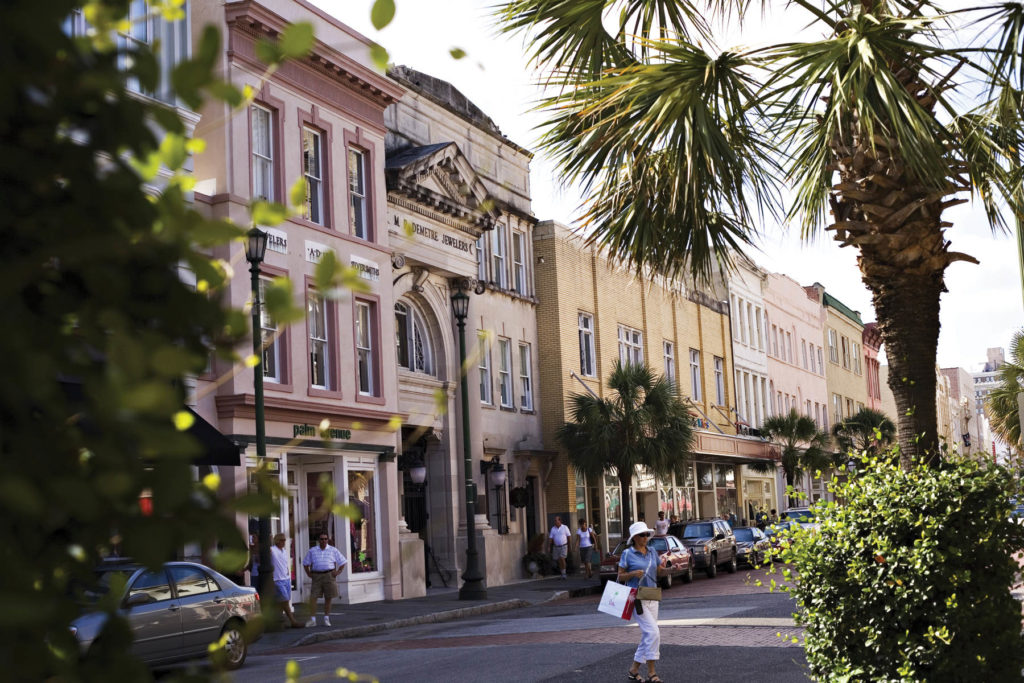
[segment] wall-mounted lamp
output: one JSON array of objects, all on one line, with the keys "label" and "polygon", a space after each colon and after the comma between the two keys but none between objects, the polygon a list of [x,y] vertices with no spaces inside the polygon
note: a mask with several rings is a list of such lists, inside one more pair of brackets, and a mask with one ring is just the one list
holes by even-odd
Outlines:
[{"label": "wall-mounted lamp", "polygon": [[505,484],[507,475],[506,467],[496,458],[492,460],[480,460],[480,466],[481,474],[488,475],[488,479],[492,487],[499,488]]}]

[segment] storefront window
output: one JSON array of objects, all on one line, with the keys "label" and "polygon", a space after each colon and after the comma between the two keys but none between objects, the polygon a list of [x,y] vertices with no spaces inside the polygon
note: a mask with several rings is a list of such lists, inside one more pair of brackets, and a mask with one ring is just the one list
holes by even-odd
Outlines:
[{"label": "storefront window", "polygon": [[610,539],[618,536],[622,534],[621,515],[620,486],[617,475],[613,473],[605,473],[605,479],[604,500],[606,512],[607,526],[607,537]]},{"label": "storefront window", "polygon": [[687,520],[696,518],[695,496],[695,492],[693,488],[678,488],[676,491],[678,516],[680,520]]},{"label": "storefront window", "polygon": [[584,476],[576,471],[575,476],[575,496],[576,498],[575,507],[576,518],[569,521],[574,525],[579,518],[586,519],[586,481]]},{"label": "storefront window", "polygon": [[735,514],[739,515],[737,494],[735,482],[735,468],[732,466],[716,465],[715,468],[716,492],[718,512],[719,515],[728,514]]},{"label": "storefront window", "polygon": [[696,463],[698,488],[701,490],[712,490],[714,487],[713,470],[711,464],[703,463]]},{"label": "storefront window", "polygon": [[672,486],[663,486],[659,488],[659,511],[665,512],[665,518],[670,519],[672,515],[676,514],[676,510]]},{"label": "storefront window", "polygon": [[378,571],[378,566],[375,480],[375,472],[371,470],[349,470],[348,475],[348,490],[349,502],[359,513],[361,519],[349,519],[351,553],[350,564],[352,574]]},{"label": "storefront window", "polygon": [[[306,472],[306,487],[308,526],[308,547],[316,546],[316,540],[322,533],[326,533],[330,539],[329,543],[337,547],[341,539],[337,536],[334,516],[325,505],[325,495],[324,488],[332,482],[333,478],[331,472]],[[338,548],[344,552],[345,548]]]}]

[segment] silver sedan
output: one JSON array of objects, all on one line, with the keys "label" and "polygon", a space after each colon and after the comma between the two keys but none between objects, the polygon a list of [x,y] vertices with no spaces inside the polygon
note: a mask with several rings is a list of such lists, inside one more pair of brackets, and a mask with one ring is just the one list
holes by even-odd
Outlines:
[{"label": "silver sedan", "polygon": [[133,635],[133,654],[148,664],[153,665],[210,655],[216,667],[236,669],[245,662],[248,644],[258,638],[260,605],[255,589],[239,586],[226,577],[203,565],[185,562],[168,562],[155,571],[131,562],[115,561],[98,568],[97,590],[85,594],[85,611],[70,625],[84,653],[100,634],[109,614],[94,608],[100,599],[112,590],[120,592],[118,613],[129,622]]}]

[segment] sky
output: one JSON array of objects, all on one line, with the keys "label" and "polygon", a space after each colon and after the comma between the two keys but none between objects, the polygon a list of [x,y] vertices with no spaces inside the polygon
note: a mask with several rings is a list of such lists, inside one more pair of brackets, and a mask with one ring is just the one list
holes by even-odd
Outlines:
[{"label": "sky", "polygon": [[[310,0],[318,6],[387,49],[392,63],[404,65],[449,82],[494,120],[503,133],[516,144],[535,151],[542,114],[534,109],[541,92],[534,84],[537,76],[526,63],[522,38],[498,36],[488,15],[495,0],[396,0],[396,15],[392,23],[379,32],[370,23],[371,0]],[[1024,327],[1024,308],[1016,244],[1014,235],[993,235],[981,211],[966,204],[947,211],[945,217],[955,225],[946,232],[954,250],[975,256],[981,265],[956,262],[946,272],[947,293],[941,299],[941,329],[938,350],[940,367],[962,367],[972,372],[980,370],[989,347],[1008,347],[1012,333]],[[802,241],[798,229],[774,224],[763,226],[764,237],[751,257],[765,269],[786,274],[805,285],[820,281],[829,293],[860,314],[865,323],[875,320],[869,292],[861,281],[854,248],[841,248],[825,233],[810,241]],[[581,200],[577,189],[563,187],[552,164],[537,152],[531,166],[531,184],[534,214],[541,220],[553,219],[571,226]],[[793,13],[749,21],[742,33],[721,38],[719,46],[758,45],[795,31]],[[456,61],[448,51],[459,47],[467,56]],[[357,45],[331,46],[343,50],[360,49]]]}]

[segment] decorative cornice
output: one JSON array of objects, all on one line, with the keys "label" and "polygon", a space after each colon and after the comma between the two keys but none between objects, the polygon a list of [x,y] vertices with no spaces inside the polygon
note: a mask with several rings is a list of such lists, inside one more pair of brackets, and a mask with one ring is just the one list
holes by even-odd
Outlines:
[{"label": "decorative cornice", "polygon": [[[405,93],[405,89],[390,79],[375,72],[344,54],[317,40],[310,54],[301,63],[385,107],[398,101]],[[225,18],[227,26],[258,39],[263,38],[274,39],[290,24],[287,20],[253,0],[242,0],[225,4]]]}]

